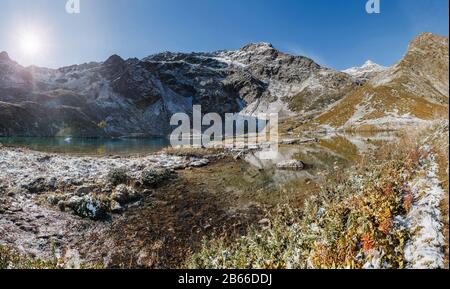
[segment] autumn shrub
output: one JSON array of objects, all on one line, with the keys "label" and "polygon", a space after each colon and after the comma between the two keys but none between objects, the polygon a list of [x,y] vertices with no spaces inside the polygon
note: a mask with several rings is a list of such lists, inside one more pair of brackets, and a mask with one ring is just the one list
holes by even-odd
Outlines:
[{"label": "autumn shrub", "polygon": [[406,137],[397,144],[386,145],[375,155],[366,157],[363,162],[349,171],[329,179],[323,187],[320,193],[307,200],[302,211],[282,207],[272,213],[271,227],[262,229],[257,227],[251,228],[248,233],[233,240],[223,239],[205,241],[203,249],[192,257],[188,266],[195,268],[353,268],[405,268],[403,248],[409,237],[403,219],[412,203],[408,182],[412,179],[421,159],[425,157],[424,153],[414,141]]}]

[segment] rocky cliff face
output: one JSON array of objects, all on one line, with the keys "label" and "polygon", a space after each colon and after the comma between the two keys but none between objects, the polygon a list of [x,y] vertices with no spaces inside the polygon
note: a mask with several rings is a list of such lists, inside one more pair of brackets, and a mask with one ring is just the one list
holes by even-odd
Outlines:
[{"label": "rocky cliff face", "polygon": [[394,129],[400,126],[420,123],[442,117],[448,117],[449,87],[449,54],[448,38],[427,33],[423,33],[413,40],[409,46],[404,58],[391,68],[378,72],[362,87],[349,93],[344,99],[316,119],[317,123],[335,129],[357,129],[361,130],[374,129]]},{"label": "rocky cliff face", "polygon": [[0,53],[0,136],[25,136],[130,137],[167,135],[172,131],[169,122],[172,115],[179,112],[192,113],[192,105],[202,105],[203,113],[216,112],[220,114],[240,112],[249,116],[262,112],[279,112],[281,117],[307,121],[316,118],[318,124],[338,128],[369,125],[381,123],[390,123],[402,118],[411,121],[431,119],[448,108],[448,39],[427,33],[420,36],[412,42],[405,57],[395,66],[388,69],[369,62],[362,67],[339,72],[319,65],[309,58],[282,53],[267,43],[250,44],[236,51],[221,51],[209,53],[160,53],[141,59],[123,59],[115,54],[103,62],[95,62],[56,69],[33,67],[23,67],[15,62],[4,52]]},{"label": "rocky cliff face", "polygon": [[346,74],[322,67],[306,57],[288,55],[277,51],[269,43],[249,44],[238,51],[222,51],[210,53],[163,53],[150,56],[143,59],[123,59],[115,54],[102,63],[90,63],[55,69],[32,67],[24,68],[10,59],[6,53],[0,55],[0,135],[100,137],[107,136],[141,136],[164,135],[170,132],[169,119],[175,113],[182,112],[191,113],[193,104],[202,105],[203,113],[216,112],[220,114],[240,112],[251,115],[259,112],[276,111],[285,116],[292,116],[301,111],[311,111],[322,108],[343,97],[345,88],[356,87],[357,82]]}]

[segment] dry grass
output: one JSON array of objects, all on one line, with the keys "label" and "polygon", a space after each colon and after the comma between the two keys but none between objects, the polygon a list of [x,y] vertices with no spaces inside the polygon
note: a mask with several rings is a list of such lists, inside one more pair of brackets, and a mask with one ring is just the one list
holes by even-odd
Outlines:
[{"label": "dry grass", "polygon": [[[358,105],[364,105],[373,109],[361,117],[360,121],[364,121],[378,119],[386,116],[386,112],[391,112],[396,111],[399,116],[409,114],[420,119],[427,120],[435,119],[437,115],[444,116],[448,113],[448,105],[441,105],[427,101],[425,98],[408,93],[405,89],[401,87],[401,83],[396,82],[388,86],[384,86],[374,87],[369,84],[351,93],[336,106],[329,111],[315,119],[321,124],[327,124],[337,128],[344,126],[355,114]],[[368,128],[372,130],[377,128]]]},{"label": "dry grass", "polygon": [[162,152],[168,155],[187,157],[203,158],[210,155],[219,154],[224,152],[226,150],[219,148],[194,148],[188,147],[184,148],[180,147],[181,148],[168,147],[170,148],[165,148]]},{"label": "dry grass", "polygon": [[[445,157],[439,160],[441,167],[448,167],[448,142],[434,129],[428,128],[425,132],[409,131],[399,142],[382,146],[375,154],[361,159],[357,167],[348,172],[339,172],[327,181],[322,190],[306,201],[304,208],[298,209],[283,205],[277,210],[269,212],[270,220],[264,228],[255,227],[249,231],[247,235],[233,239],[222,238],[205,242],[203,249],[190,260],[189,266],[195,268],[360,268],[378,252],[384,252],[381,262],[392,268],[405,268],[403,249],[409,237],[407,230],[403,226],[395,226],[394,217],[406,215],[411,206],[411,194],[407,182],[416,177],[416,170],[420,165],[420,159],[426,157],[426,152],[420,149],[421,144],[431,131],[442,143],[427,139],[443,150],[434,152]],[[440,173],[448,192],[448,171]],[[444,215],[448,220],[448,193],[443,208]],[[448,222],[445,227],[448,233]]]},{"label": "dry grass", "polygon": [[383,146],[376,157],[363,159],[358,167],[353,168],[351,172],[336,173],[323,187],[321,191],[306,202],[303,211],[288,206],[271,213],[270,227],[264,229],[254,228],[247,235],[234,240],[224,239],[208,241],[200,252],[192,258],[191,267],[199,268],[362,268],[374,251],[385,252],[383,259],[393,268],[401,268],[405,266],[403,259],[403,249],[408,236],[405,228],[394,227],[394,216],[407,214],[403,199],[406,189],[403,185],[411,178],[414,167],[418,166],[420,154],[411,141],[405,139],[404,143]]}]

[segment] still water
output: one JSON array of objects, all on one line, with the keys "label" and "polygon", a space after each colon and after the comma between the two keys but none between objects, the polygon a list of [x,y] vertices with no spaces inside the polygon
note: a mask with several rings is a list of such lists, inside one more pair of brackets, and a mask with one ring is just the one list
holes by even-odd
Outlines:
[{"label": "still water", "polygon": [[98,156],[117,155],[134,155],[152,153],[159,151],[164,148],[168,147],[170,144],[169,140],[164,138],[138,139],[101,139],[55,138],[23,137],[9,137],[7,138],[0,138],[0,143],[6,146],[16,147],[20,147],[42,152],[53,153],[59,153],[79,155],[94,155]]}]

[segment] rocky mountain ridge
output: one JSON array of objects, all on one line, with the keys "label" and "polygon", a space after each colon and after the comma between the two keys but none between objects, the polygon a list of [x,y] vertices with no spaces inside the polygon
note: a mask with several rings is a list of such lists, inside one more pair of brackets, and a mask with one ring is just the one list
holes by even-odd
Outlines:
[{"label": "rocky mountain ridge", "polygon": [[[337,128],[349,126],[349,121],[360,117],[353,115],[376,111],[377,103],[382,103],[386,97],[376,103],[367,102],[367,109],[348,102],[354,94],[372,95],[371,91],[364,93],[369,87],[384,90],[399,86],[394,92],[409,99],[411,94],[433,106],[448,107],[448,74],[443,73],[448,66],[448,39],[426,33],[413,41],[405,58],[393,67],[388,69],[369,62],[361,68],[355,68],[342,72],[321,66],[306,57],[290,55],[277,50],[269,43],[249,44],[238,50],[196,53],[176,53],[166,52],[152,55],[142,59],[133,58],[125,60],[115,54],[103,62],[94,62],[54,69],[35,67],[24,67],[10,59],[6,52],[0,53],[0,136],[61,136],[84,137],[135,137],[164,136],[171,132],[169,121],[172,115],[179,112],[192,113],[192,105],[202,105],[203,113],[216,112],[220,114],[237,113],[252,115],[262,112],[279,112],[282,119],[313,119],[320,115],[317,120],[320,125]],[[389,112],[407,114],[412,107],[405,105],[405,111],[394,106]],[[417,114],[417,119],[429,119],[429,115]],[[364,97],[358,96],[358,103]],[[376,115],[370,118],[384,117]]]},{"label": "rocky mountain ridge", "polygon": [[405,56],[391,68],[379,72],[362,87],[353,91],[331,108],[315,119],[317,123],[329,129],[355,129],[359,130],[388,129],[396,129],[405,125],[414,125],[431,121],[440,118],[448,118],[449,88],[449,54],[448,38],[430,33],[423,33],[414,39],[409,46]]},{"label": "rocky mountain ridge", "polygon": [[[143,59],[123,59],[115,54],[101,64],[95,62],[54,69],[31,67],[25,68],[10,59],[5,52],[1,54],[0,67],[0,135],[100,137],[108,136],[146,136],[165,135],[170,132],[169,119],[174,113],[183,112],[190,113],[194,104],[201,104],[204,113],[215,112],[222,114],[239,112],[251,115],[261,112],[273,111],[285,116],[294,116],[299,110],[308,111],[321,108],[344,96],[340,88],[357,87],[357,81],[344,73],[322,67],[309,58],[281,53],[268,43],[248,44],[238,51],[221,51],[210,53],[174,53],[168,52],[152,55]],[[290,105],[300,98],[305,105]]]}]

